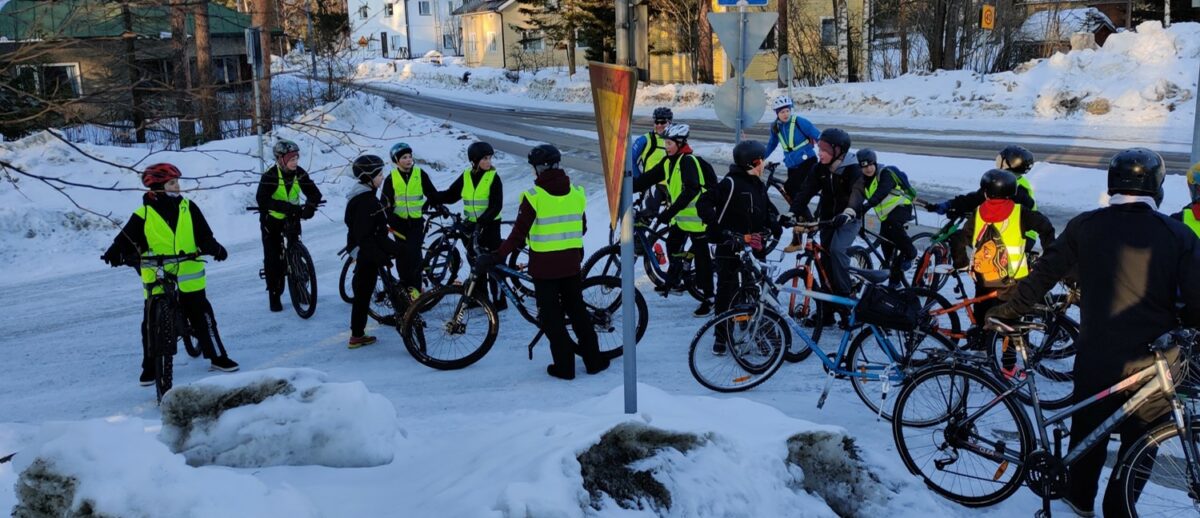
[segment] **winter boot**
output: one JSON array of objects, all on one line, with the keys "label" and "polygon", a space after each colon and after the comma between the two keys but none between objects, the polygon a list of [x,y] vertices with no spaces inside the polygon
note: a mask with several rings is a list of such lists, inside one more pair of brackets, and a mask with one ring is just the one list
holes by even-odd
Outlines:
[{"label": "winter boot", "polygon": [[143,367],[141,374],[139,378],[139,384],[142,386],[149,386],[154,384],[155,380],[155,375],[153,369],[149,367]]},{"label": "winter boot", "polygon": [[373,344],[377,341],[376,337],[368,335],[361,336],[353,336],[348,340],[348,349],[356,349],[360,347]]},{"label": "winter boot", "polygon": [[239,370],[239,365],[228,357],[226,356],[220,356],[211,360],[210,370],[225,372],[234,372]]},{"label": "winter boot", "polygon": [[281,300],[281,293],[273,292],[269,292],[269,308],[271,312],[281,312],[283,308]]}]

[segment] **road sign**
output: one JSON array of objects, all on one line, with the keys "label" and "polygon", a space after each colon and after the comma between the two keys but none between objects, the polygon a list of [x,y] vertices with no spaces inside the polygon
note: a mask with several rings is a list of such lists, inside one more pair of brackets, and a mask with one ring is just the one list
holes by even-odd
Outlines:
[{"label": "road sign", "polygon": [[760,85],[754,82],[748,82],[743,85],[742,90],[744,94],[741,111],[742,127],[738,127],[738,100],[739,86],[737,81],[725,81],[717,90],[714,101],[714,110],[719,120],[727,126],[735,130],[749,127],[757,123],[762,116],[766,108],[766,94]]},{"label": "road sign", "polygon": [[[747,13],[733,12],[731,13],[708,13],[710,24],[717,36],[730,64],[734,66],[735,73],[740,75],[761,46],[767,35],[774,26],[779,14],[774,12],[756,13]],[[745,19],[745,34],[740,39],[739,32]],[[739,53],[739,43],[744,39],[745,48]],[[740,54],[743,59],[737,59]]]},{"label": "road sign", "polygon": [[764,6],[768,5],[768,0],[747,0],[743,3],[738,0],[718,0],[718,6],[736,6],[740,5],[751,6]]},{"label": "road sign", "polygon": [[790,86],[791,82],[794,77],[793,72],[793,63],[789,54],[779,56],[777,68],[778,79],[780,83]]},{"label": "road sign", "polygon": [[983,4],[981,11],[981,15],[980,28],[986,30],[993,30],[995,23],[995,6],[993,5]]},{"label": "road sign", "polygon": [[632,123],[632,111],[637,85],[637,68],[607,64],[589,61],[588,65],[593,97],[593,102],[610,212],[610,223],[614,229],[618,215],[622,180],[624,176],[627,149]]}]

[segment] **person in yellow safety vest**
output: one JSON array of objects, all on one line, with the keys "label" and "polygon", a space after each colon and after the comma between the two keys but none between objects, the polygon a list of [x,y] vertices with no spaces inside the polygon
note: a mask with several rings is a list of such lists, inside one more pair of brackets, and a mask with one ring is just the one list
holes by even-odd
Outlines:
[{"label": "person in yellow safety vest", "polygon": [[304,169],[299,166],[299,149],[296,143],[285,139],[281,139],[272,147],[276,162],[262,174],[256,194],[256,201],[259,207],[270,210],[260,211],[260,222],[264,259],[264,271],[269,299],[269,309],[273,312],[282,311],[281,297],[283,292],[285,265],[283,255],[283,236],[286,218],[309,219],[313,217],[322,198],[322,194]]},{"label": "person in yellow safety vest", "polygon": [[[1032,184],[1025,176],[1031,169],[1035,162],[1033,154],[1024,147],[1017,145],[1009,145],[1002,149],[995,159],[996,169],[1005,170],[1011,172],[1017,176],[1017,192],[1013,201],[1034,210],[1038,210],[1034,197]],[[974,191],[937,204],[930,204],[926,205],[927,210],[944,215],[949,213],[960,214],[968,214],[974,212],[985,199],[982,191]],[[1032,233],[1028,236],[1028,245],[1032,247],[1038,236]]]},{"label": "person in yellow safety vest", "polygon": [[[673,113],[671,109],[664,107],[658,107],[653,112],[654,130],[634,140],[633,153],[635,159],[634,179],[666,159],[667,155],[663,136],[667,128],[673,121]],[[648,214],[656,214],[668,200],[665,181],[652,189],[644,203],[644,210],[649,210]]]},{"label": "person in yellow safety vest", "polygon": [[568,333],[565,317],[569,316],[572,322],[590,322],[590,316],[582,294],[581,264],[584,258],[583,236],[586,231],[586,195],[583,187],[571,183],[570,179],[560,167],[561,153],[553,145],[543,144],[533,148],[527,156],[536,176],[534,187],[522,193],[518,215],[512,230],[495,255],[485,254],[478,258],[476,266],[484,271],[524,246],[529,246],[528,272],[533,280],[540,324],[549,340],[553,362],[547,368],[548,375],[569,381],[575,377],[575,353],[581,356],[588,374],[597,374],[609,367],[609,359],[601,354],[594,325],[572,325],[578,342],[578,348]]},{"label": "person in yellow safety vest", "polygon": [[[500,246],[500,215],[503,205],[503,186],[500,176],[493,165],[494,148],[487,142],[475,142],[468,146],[467,153],[471,166],[464,170],[461,176],[445,190],[439,193],[440,202],[448,205],[459,201],[463,201],[463,213],[468,236],[472,236],[478,229],[481,247],[486,250],[494,250]],[[493,306],[498,312],[507,309],[507,301],[501,292],[495,279],[489,279],[487,284]],[[474,251],[474,243],[468,243],[468,250]],[[474,260],[469,252],[468,259]]]},{"label": "person in yellow safety vest", "polygon": [[1190,196],[1191,202],[1185,206],[1178,212],[1171,215],[1171,218],[1182,222],[1195,233],[1200,237],[1200,162],[1192,166],[1187,173],[1186,179]]},{"label": "person in yellow safety vest", "polygon": [[[970,266],[975,278],[975,297],[982,297],[1000,289],[1008,288],[1027,275],[1030,267],[1026,243],[1028,231],[1036,231],[1043,249],[1054,241],[1055,230],[1051,222],[1042,214],[1014,201],[1017,191],[1017,178],[1012,172],[992,168],[981,177],[980,187],[986,199],[950,240],[955,268],[963,269]],[[1001,302],[997,298],[975,304],[973,310],[975,315],[982,316]],[[973,259],[967,258],[967,248],[974,248]]]},{"label": "person in yellow safety vest", "polygon": [[713,265],[706,235],[706,226],[700,217],[695,204],[701,194],[716,183],[715,173],[707,162],[693,154],[687,142],[691,128],[685,124],[673,124],[666,130],[665,139],[667,158],[634,180],[633,189],[639,193],[666,179],[671,205],[658,215],[658,222],[670,224],[666,245],[670,260],[666,282],[655,290],[665,297],[680,283],[686,255],[683,250],[685,242],[691,241],[691,254],[695,257],[694,282],[698,291],[703,294],[703,300],[693,314],[697,317],[704,317],[711,313],[713,305]]},{"label": "person in yellow safety vest", "polygon": [[444,211],[446,210],[438,203],[439,193],[426,172],[414,163],[413,150],[409,144],[401,142],[392,146],[390,156],[395,166],[384,179],[380,199],[388,213],[388,223],[398,240],[404,252],[399,258],[400,264],[398,269],[401,282],[408,288],[413,299],[419,294],[422,283],[422,245],[424,241],[424,209],[435,206]]},{"label": "person in yellow safety vest", "polygon": [[[213,256],[216,261],[224,261],[228,256],[227,251],[213,236],[210,228],[197,204],[181,196],[178,180],[181,176],[179,169],[172,164],[161,163],[148,166],[142,174],[142,184],[150,190],[143,195],[142,204],[132,215],[101,258],[112,267],[138,266],[142,255],[172,255],[195,253]],[[205,292],[206,282],[204,261],[185,261],[175,265],[166,265],[163,269],[177,276],[180,309],[189,322],[192,333],[205,358],[210,360],[212,370],[231,372],[238,370],[238,364],[229,358],[219,335],[214,314]],[[154,370],[147,346],[146,323],[143,319],[142,328],[143,359],[139,383],[143,386],[154,385]],[[155,281],[155,268],[140,268],[143,285]],[[147,301],[151,294],[142,289]]]},{"label": "person in yellow safety vest", "polygon": [[865,200],[863,209],[867,211],[873,210],[880,221],[880,235],[883,239],[880,244],[886,263],[890,270],[889,284],[893,286],[900,284],[904,274],[910,267],[917,254],[911,238],[908,234],[907,227],[913,216],[912,200],[904,190],[905,186],[895,166],[880,167],[877,162],[877,154],[869,148],[862,148],[855,154],[863,175]]}]

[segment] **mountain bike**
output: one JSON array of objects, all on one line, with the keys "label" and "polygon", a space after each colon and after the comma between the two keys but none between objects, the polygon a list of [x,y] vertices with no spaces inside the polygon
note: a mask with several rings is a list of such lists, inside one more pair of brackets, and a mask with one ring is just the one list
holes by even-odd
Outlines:
[{"label": "mountain bike", "polygon": [[[653,220],[646,212],[634,214],[633,234],[635,255],[641,256],[644,273],[657,288],[666,284],[670,261],[666,247],[667,227],[655,230]],[[585,277],[596,276],[606,276],[621,277],[621,258],[620,243],[605,246],[593,253],[583,264],[582,273]],[[683,252],[682,271],[679,276],[678,289],[685,290],[698,301],[705,300],[704,294],[697,289],[694,280],[695,276],[693,260],[694,256],[691,252]]]},{"label": "mountain bike", "polygon": [[[144,305],[144,337],[148,341],[147,351],[154,369],[154,380],[157,402],[161,404],[162,397],[173,387],[173,358],[178,350],[178,341],[183,340],[190,355],[194,347],[191,339],[189,325],[180,308],[179,297],[178,278],[176,274],[168,271],[167,266],[198,259],[199,253],[173,255],[144,255],[140,257],[140,268],[154,268],[156,280],[143,286],[150,294]],[[197,348],[194,356],[200,356]]]},{"label": "mountain bike", "polygon": [[[423,233],[427,242],[422,244],[422,281],[426,289],[432,289],[456,281],[462,258],[454,247],[438,247],[439,252],[430,253],[430,235],[435,243],[446,231],[445,229],[454,223],[450,213],[444,209],[424,210],[424,224]],[[353,302],[352,268],[356,259],[344,249],[338,252],[344,259],[339,279],[339,293],[343,301],[349,304]]]},{"label": "mountain bike", "polygon": [[[898,452],[909,471],[922,477],[927,486],[948,499],[972,507],[993,505],[1012,495],[1023,483],[1042,499],[1042,508],[1036,516],[1050,517],[1049,501],[1063,496],[1067,488],[1067,469],[1148,402],[1163,397],[1169,404],[1171,421],[1151,428],[1116,464],[1112,471],[1130,516],[1194,516],[1200,505],[1200,447],[1196,433],[1200,423],[1176,394],[1175,382],[1180,376],[1167,359],[1181,344],[1194,341],[1195,331],[1178,329],[1147,345],[1155,362],[1116,384],[1053,415],[1046,416],[1038,396],[1038,370],[1031,367],[1015,386],[999,381],[990,372],[966,362],[947,362],[918,372],[897,397],[893,434]],[[1079,411],[1119,393],[1133,391],[1131,398],[1080,442],[1064,453],[1062,440],[1069,435],[1065,421]],[[1023,336],[1043,324],[1032,322],[1002,322],[990,318],[988,325],[1012,341],[1017,355],[1032,367],[1039,360],[1028,349]],[[1033,420],[1032,424],[1019,395],[1023,387],[1032,397]]]},{"label": "mountain bike", "polygon": [[[499,332],[499,319],[496,311],[481,291],[488,277],[497,278],[502,293],[525,320],[540,329],[528,346],[528,358],[532,359],[533,349],[543,335],[537,315],[537,306],[532,291],[526,292],[521,286],[532,286],[533,280],[528,274],[510,266],[498,264],[486,272],[477,272],[474,267],[464,283],[447,286],[421,294],[404,315],[401,334],[410,353],[419,362],[434,369],[451,370],[464,368],[483,358],[494,344]],[[609,360],[623,354],[623,315],[620,278],[609,276],[586,277],[582,282],[583,297],[598,337],[600,351]],[[647,305],[641,294],[635,290],[635,334],[637,342],[643,338],[648,321]]]},{"label": "mountain bike", "polygon": [[[284,246],[281,252],[285,267],[284,272],[290,300],[295,311],[303,319],[309,319],[315,312],[318,300],[317,293],[317,278],[314,263],[307,249],[301,241],[301,226],[299,212],[285,214],[283,232]],[[261,208],[252,206],[245,208],[249,211],[262,212]],[[265,269],[260,269],[259,274],[260,279],[266,279]],[[325,204],[323,199],[317,206]]]}]

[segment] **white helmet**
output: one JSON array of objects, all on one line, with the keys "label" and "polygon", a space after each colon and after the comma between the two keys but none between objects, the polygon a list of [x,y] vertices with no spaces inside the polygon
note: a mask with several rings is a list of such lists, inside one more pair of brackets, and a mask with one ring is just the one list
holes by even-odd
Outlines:
[{"label": "white helmet", "polygon": [[690,129],[689,125],[680,123],[674,123],[667,127],[664,137],[675,141],[686,141],[688,138],[690,133]]},{"label": "white helmet", "polygon": [[788,96],[784,95],[777,98],[773,101],[772,106],[773,110],[777,112],[783,108],[793,108],[793,100]]}]

